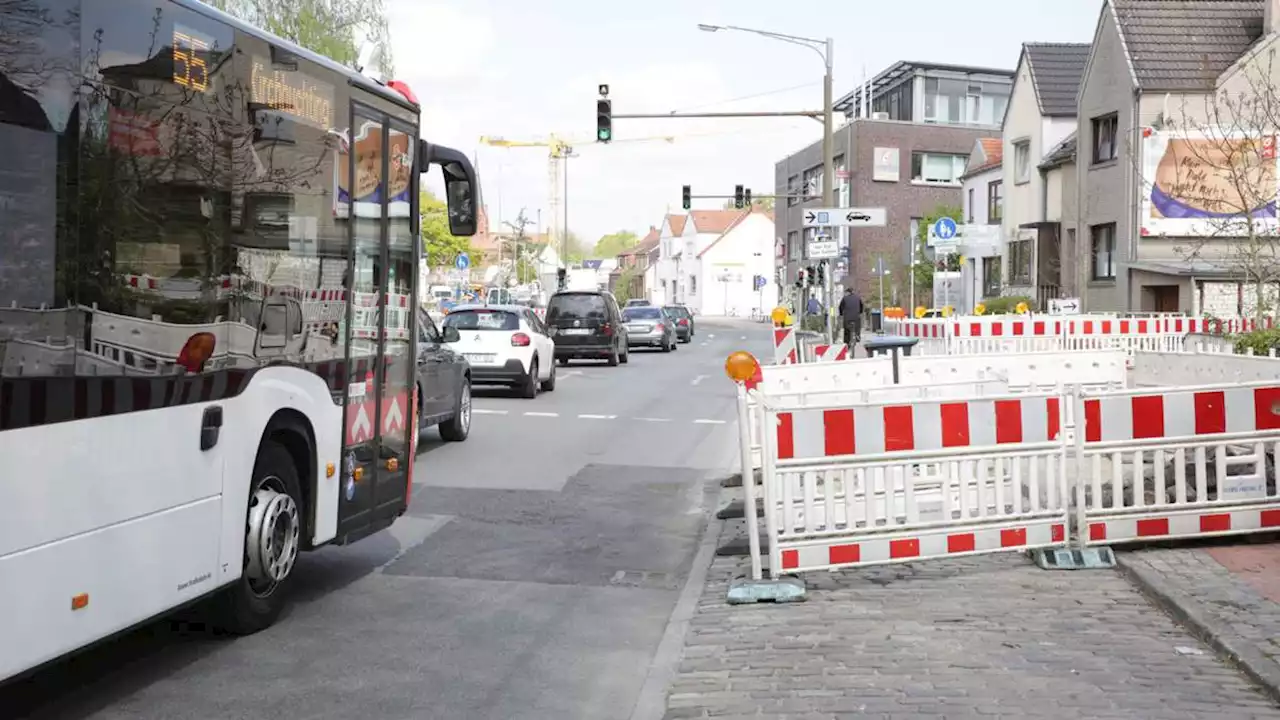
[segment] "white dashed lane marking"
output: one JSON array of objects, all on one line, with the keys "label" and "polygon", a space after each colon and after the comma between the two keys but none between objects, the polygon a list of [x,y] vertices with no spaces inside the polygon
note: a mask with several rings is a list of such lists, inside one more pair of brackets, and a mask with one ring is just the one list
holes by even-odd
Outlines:
[{"label": "white dashed lane marking", "polygon": [[472,414],[507,415],[510,412],[507,410],[489,409],[477,408],[472,407]]},{"label": "white dashed lane marking", "polygon": [[524,415],[531,417],[558,417],[560,413],[550,412],[525,412]]},{"label": "white dashed lane marking", "polygon": [[580,419],[587,419],[610,420],[618,418],[616,415],[609,415],[587,414],[579,414],[577,417]]},{"label": "white dashed lane marking", "polygon": [[[585,420],[620,420],[624,422],[661,423],[671,423],[676,422],[703,425],[721,425],[728,424],[729,420],[707,418],[691,419],[682,419],[655,417],[622,417],[610,414],[587,414],[567,415],[555,412],[526,411],[517,415],[530,418],[571,418]],[[510,416],[512,411],[499,409],[473,408],[472,413],[480,415]]]},{"label": "white dashed lane marking", "polygon": [[691,381],[691,385],[695,386],[700,384],[708,376],[704,375],[698,375]]},{"label": "white dashed lane marking", "polygon": [[697,419],[693,421],[696,424],[714,424],[718,425],[727,423],[725,420],[711,419]]}]

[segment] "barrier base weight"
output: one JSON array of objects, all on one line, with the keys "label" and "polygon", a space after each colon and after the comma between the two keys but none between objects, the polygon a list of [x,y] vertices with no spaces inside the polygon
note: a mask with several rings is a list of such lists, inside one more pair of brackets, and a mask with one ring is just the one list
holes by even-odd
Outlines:
[{"label": "barrier base weight", "polygon": [[[716,517],[721,520],[730,519],[740,519],[745,518],[745,499],[735,499],[730,501],[718,511]],[[758,517],[763,517],[764,513],[762,500],[757,498],[756,505],[757,511],[756,513]]]},{"label": "barrier base weight", "polygon": [[[742,473],[739,472],[724,478],[720,482],[721,487],[728,488],[741,487],[743,483]],[[753,469],[753,475],[758,486],[762,481],[762,477],[760,468]]]},{"label": "barrier base weight", "polygon": [[761,603],[786,603],[806,600],[806,588],[803,580],[793,577],[785,577],[774,580],[754,580],[747,578],[741,578],[731,581],[727,594],[727,601],[730,605]]},{"label": "barrier base weight", "polygon": [[1055,570],[1107,569],[1115,567],[1116,563],[1114,555],[1110,547],[1093,547],[1081,549],[1043,549],[1033,551],[1033,556],[1037,565],[1042,569]]}]

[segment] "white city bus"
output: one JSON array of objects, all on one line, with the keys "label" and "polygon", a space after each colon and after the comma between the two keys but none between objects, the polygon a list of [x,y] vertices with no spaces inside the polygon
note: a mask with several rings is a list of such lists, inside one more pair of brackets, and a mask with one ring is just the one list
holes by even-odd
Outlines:
[{"label": "white city bus", "polygon": [[189,603],[208,599],[221,626],[234,633],[254,633],[278,617],[299,551],[353,542],[390,525],[407,508],[416,438],[415,384],[419,175],[435,164],[443,170],[452,233],[474,234],[476,177],[464,154],[419,139],[419,104],[404,84],[372,80],[191,0],[28,0],[0,5],[0,342],[0,682]]}]

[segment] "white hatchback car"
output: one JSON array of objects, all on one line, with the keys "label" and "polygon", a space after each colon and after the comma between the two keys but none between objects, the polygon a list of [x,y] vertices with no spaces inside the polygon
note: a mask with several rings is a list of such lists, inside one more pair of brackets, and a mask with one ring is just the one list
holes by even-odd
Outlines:
[{"label": "white hatchback car", "polygon": [[470,364],[473,384],[496,384],[513,386],[526,398],[535,398],[539,390],[553,391],[556,383],[556,369],[554,359],[554,343],[546,326],[529,307],[515,305],[466,304],[455,307],[444,318],[442,326],[456,328],[460,338],[452,344],[455,351],[461,353]]}]

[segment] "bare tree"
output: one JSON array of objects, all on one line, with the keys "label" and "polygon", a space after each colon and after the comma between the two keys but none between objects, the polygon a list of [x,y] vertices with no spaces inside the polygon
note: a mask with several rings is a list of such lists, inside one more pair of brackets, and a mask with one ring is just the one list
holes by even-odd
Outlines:
[{"label": "bare tree", "polygon": [[[1188,261],[1198,260],[1221,268],[1252,293],[1252,314],[1258,319],[1273,306],[1266,290],[1280,284],[1280,218],[1277,214],[1277,136],[1280,132],[1280,89],[1275,86],[1270,61],[1247,65],[1232,80],[1200,100],[1184,100],[1178,113],[1162,114],[1150,128],[1166,140],[1163,156],[1147,158],[1140,172],[1146,186],[1148,220],[1189,220],[1195,228],[1166,234],[1186,239],[1174,251]],[[1144,129],[1144,138],[1152,133]]]}]

